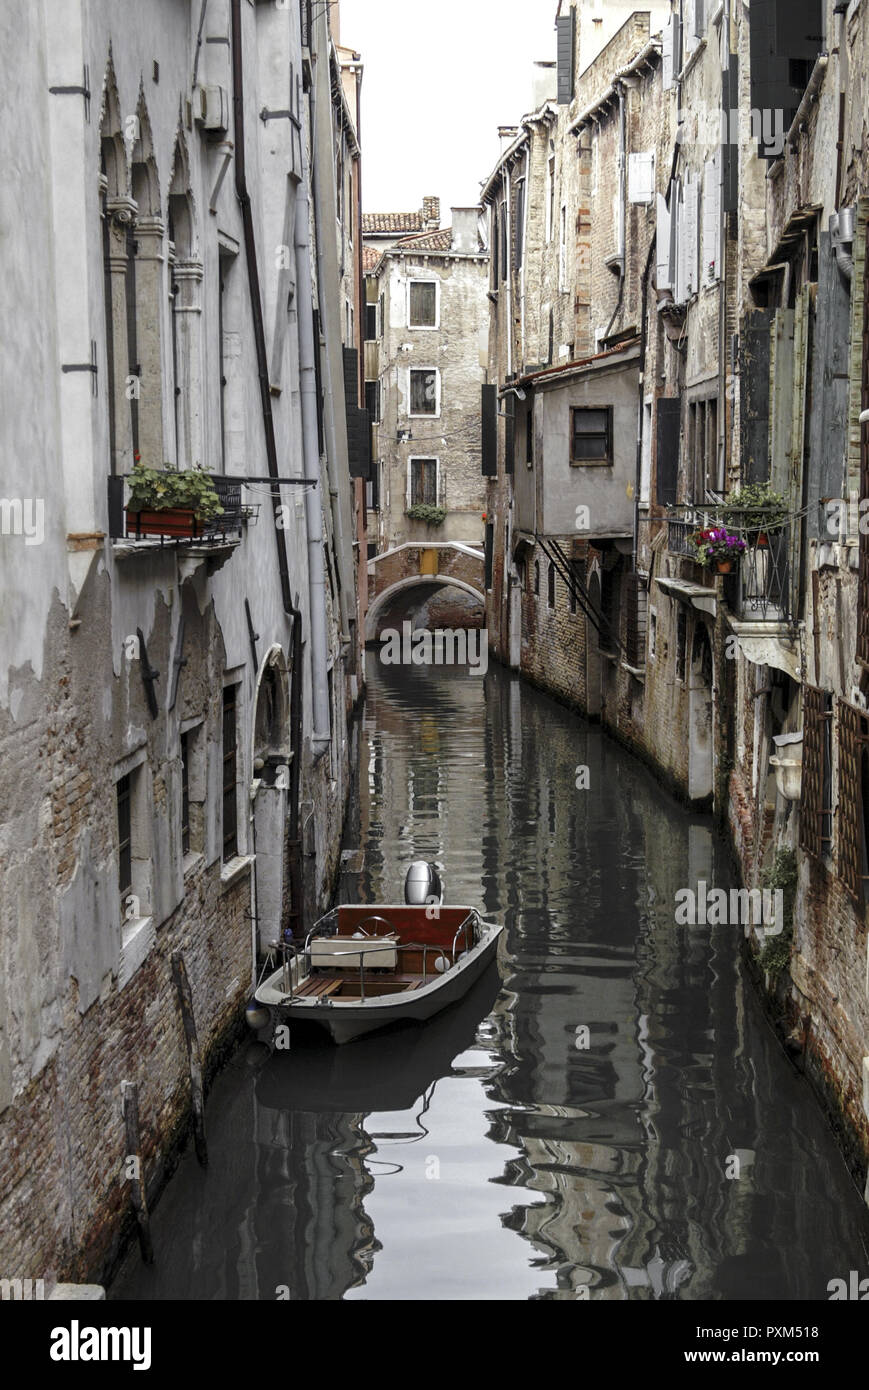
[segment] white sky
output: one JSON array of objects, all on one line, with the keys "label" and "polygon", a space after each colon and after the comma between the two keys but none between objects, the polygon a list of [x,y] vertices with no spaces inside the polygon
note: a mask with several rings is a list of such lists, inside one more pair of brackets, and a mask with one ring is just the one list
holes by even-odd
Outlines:
[{"label": "white sky", "polygon": [[341,43],[361,53],[364,69],[362,96],[363,211],[418,211],[425,195],[441,198],[442,225],[449,225],[449,207],[477,204],[481,182],[488,177],[500,153],[497,126],[514,124],[531,109],[533,61],[556,59],[555,18],[558,0],[340,0]]}]

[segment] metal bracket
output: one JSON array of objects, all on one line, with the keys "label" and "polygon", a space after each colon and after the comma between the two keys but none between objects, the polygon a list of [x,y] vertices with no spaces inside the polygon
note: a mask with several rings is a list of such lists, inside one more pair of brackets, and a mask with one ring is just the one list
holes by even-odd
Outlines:
[{"label": "metal bracket", "polygon": [[289,119],[297,130],[301,130],[301,123],[295,113],[291,109],[270,110],[264,106],[259,114],[260,118],[263,123],[276,119]]},{"label": "metal bracket", "polygon": [[172,710],[175,706],[181,669],[187,664],[187,659],[182,655],[184,646],[185,626],[185,621],[182,615],[179,620],[178,638],[173,663],[171,691],[168,709]]},{"label": "metal bracket", "polygon": [[97,394],[97,383],[96,379],[98,371],[96,342],[92,338],[91,343],[91,361],[84,363],[67,363],[61,364],[61,373],[89,372],[93,374],[92,393],[95,397]]},{"label": "metal bracket", "polygon": [[141,675],[149,710],[153,719],[158,718],[158,707],[154,686],[159,677],[160,672],[150,666],[145,639],[141,629],[137,627],[137,636],[139,644]]},{"label": "metal bracket", "polygon": [[80,95],[84,97],[85,118],[88,123],[90,122],[90,108],[91,96],[88,65],[84,63],[82,85],[53,85],[48,88],[50,94],[67,95]]}]

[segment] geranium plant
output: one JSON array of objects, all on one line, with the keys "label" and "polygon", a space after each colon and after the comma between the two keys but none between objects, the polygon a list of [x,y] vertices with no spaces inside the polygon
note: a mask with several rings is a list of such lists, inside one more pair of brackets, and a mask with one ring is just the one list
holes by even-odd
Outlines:
[{"label": "geranium plant", "polygon": [[696,531],[689,539],[701,563],[707,565],[723,561],[736,561],[746,548],[746,542],[738,536],[730,534],[723,526]]},{"label": "geranium plant", "polygon": [[129,490],[128,510],[134,512],[179,510],[192,512],[198,520],[210,521],[224,512],[211,476],[198,468],[180,471],[167,464],[161,469],[148,468],[136,461],[132,475],[128,478]]}]

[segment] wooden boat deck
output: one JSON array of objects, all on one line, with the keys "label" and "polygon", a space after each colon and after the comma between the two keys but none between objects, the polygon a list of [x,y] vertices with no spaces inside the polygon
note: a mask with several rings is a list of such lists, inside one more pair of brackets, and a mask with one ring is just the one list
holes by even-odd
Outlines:
[{"label": "wooden boat deck", "polygon": [[[361,999],[358,974],[347,971],[340,975],[328,973],[310,975],[295,989],[295,997],[323,999],[334,997],[345,999]],[[371,998],[383,995],[409,992],[418,988],[425,982],[422,975],[388,973],[379,975],[365,974],[365,998]],[[434,978],[430,971],[426,983]]]}]

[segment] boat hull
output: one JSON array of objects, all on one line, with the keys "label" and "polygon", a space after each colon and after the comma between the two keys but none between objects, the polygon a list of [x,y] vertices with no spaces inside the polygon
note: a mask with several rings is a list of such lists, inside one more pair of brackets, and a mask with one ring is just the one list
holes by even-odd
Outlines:
[{"label": "boat hull", "polygon": [[503,927],[497,924],[485,924],[485,934],[480,942],[444,974],[433,977],[431,982],[410,993],[377,997],[367,1001],[324,1001],[308,999],[287,1000],[271,1008],[276,1024],[312,1024],[324,1030],[336,1045],[343,1045],[367,1034],[394,1024],[412,1021],[422,1023],[461,1000],[483,974],[496,955]]}]

